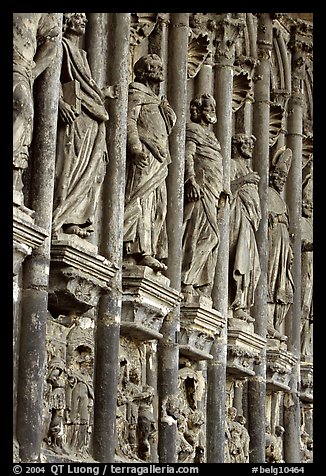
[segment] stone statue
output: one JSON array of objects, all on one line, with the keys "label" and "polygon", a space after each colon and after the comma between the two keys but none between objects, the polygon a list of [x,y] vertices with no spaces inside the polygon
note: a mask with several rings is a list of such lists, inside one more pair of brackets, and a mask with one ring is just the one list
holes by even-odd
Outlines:
[{"label": "stone statue", "polygon": [[56,54],[60,29],[54,13],[13,13],[13,182],[16,200],[20,205],[24,205],[22,176],[24,170],[28,167],[29,149],[32,141],[34,113],[33,84],[36,78],[49,66]]},{"label": "stone statue", "polygon": [[301,355],[305,356],[309,355],[311,356],[313,352],[312,345],[313,306],[313,233],[312,214],[313,210],[312,183],[310,176],[304,183],[302,201],[302,221],[301,219],[302,247],[301,261],[302,286],[301,290],[302,294],[302,311],[301,319],[302,323],[301,330]]},{"label": "stone statue", "polygon": [[287,178],[292,158],[292,151],[288,148],[282,147],[275,154],[272,160],[270,176],[270,184],[268,192],[268,225],[269,247],[268,276],[268,321],[267,328],[269,337],[281,340],[286,340],[286,336],[281,333],[280,327],[284,319],[293,300],[294,284],[291,271],[293,256],[289,231],[289,221],[287,205],[281,195]]},{"label": "stone statue", "polygon": [[171,161],[168,141],[169,135],[176,121],[176,115],[165,98],[158,95],[159,84],[163,81],[163,64],[160,57],[155,54],[148,54],[140,58],[134,65],[135,81],[129,85],[128,119],[127,126],[127,155],[125,201],[124,232],[124,257],[126,261],[149,267],[156,271],[166,270],[166,265],[162,262],[168,255],[168,247],[166,227],[167,193],[165,180],[168,173],[168,165]]},{"label": "stone statue", "polygon": [[306,431],[302,431],[301,434],[300,448],[301,460],[302,463],[312,463],[313,461],[313,440],[310,436]]},{"label": "stone statue", "polygon": [[191,100],[190,109],[191,122],[187,125],[186,132],[185,192],[184,222],[183,226],[182,273],[182,290],[186,301],[193,295],[203,294],[210,297],[214,278],[219,240],[219,232],[217,224],[218,211],[229,192],[224,190],[223,181],[223,165],[220,145],[214,133],[209,129],[209,125],[216,123],[215,100],[210,94],[204,94]]},{"label": "stone statue", "polygon": [[50,397],[51,419],[48,431],[48,444],[55,452],[64,453],[66,452],[64,446],[63,440],[64,432],[64,410],[66,409],[65,388],[66,382],[65,363],[61,357],[53,357],[49,363],[47,381],[51,387]]},{"label": "stone statue", "polygon": [[88,456],[89,448],[89,439],[91,428],[91,416],[94,398],[93,383],[90,374],[90,370],[92,366],[92,357],[89,351],[85,349],[76,360],[76,362],[69,365],[67,370],[66,403],[67,408],[66,423],[69,428],[67,431],[67,443],[70,449],[73,453]]},{"label": "stone statue", "polygon": [[105,123],[108,119],[108,114],[104,106],[104,98],[109,96],[108,87],[101,91],[92,77],[86,54],[79,46],[80,37],[84,35],[87,20],[85,13],[64,13],[63,58],[61,76],[61,95],[59,101],[59,117],[53,215],[53,234],[61,231],[85,238],[93,232],[93,223],[101,185],[105,175],[107,159],[106,134]]},{"label": "stone statue", "polygon": [[227,454],[229,461],[224,462],[237,463],[242,463],[247,462],[246,457],[244,452],[245,448],[243,444],[243,435],[244,437],[243,425],[236,420],[237,416],[237,409],[234,407],[229,407],[227,413],[227,429],[226,433],[227,449]]},{"label": "stone statue", "polygon": [[267,426],[266,431],[266,463],[284,463],[283,456],[283,434],[285,430],[280,424],[275,427],[275,433],[271,433],[271,432]]},{"label": "stone statue", "polygon": [[230,283],[233,317],[242,319],[251,322],[255,320],[250,316],[250,309],[254,302],[254,295],[261,270],[255,235],[259,225],[261,217],[260,199],[258,192],[259,175],[251,169],[249,162],[251,158],[255,140],[255,136],[248,136],[244,134],[235,134],[232,139],[231,180],[231,186],[232,198],[230,206]]},{"label": "stone statue", "polygon": [[242,447],[243,455],[243,461],[241,462],[248,463],[249,463],[249,451],[250,437],[247,429],[245,426],[246,422],[246,418],[242,415],[238,415],[236,418],[236,422],[238,422],[242,427],[240,433],[240,439]]}]

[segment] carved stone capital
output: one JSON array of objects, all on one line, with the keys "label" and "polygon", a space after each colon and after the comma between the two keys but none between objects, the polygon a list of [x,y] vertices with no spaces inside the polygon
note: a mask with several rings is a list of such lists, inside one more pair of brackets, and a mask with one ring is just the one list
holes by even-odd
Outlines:
[{"label": "carved stone capital", "polygon": [[149,267],[134,265],[124,265],[122,283],[123,284],[121,334],[128,336],[132,336],[137,339],[142,341],[163,338],[159,331],[164,318],[177,304],[181,299],[180,293],[170,287],[170,282],[168,278],[153,272]]},{"label": "carved stone capital", "polygon": [[313,362],[304,362],[302,361],[300,365],[300,374],[301,378],[300,387],[300,399],[305,402],[309,403],[313,403]]},{"label": "carved stone capital", "polygon": [[158,13],[132,13],[131,16],[130,41],[131,46],[137,46],[146,38],[151,34],[156,24]]},{"label": "carved stone capital", "polygon": [[215,58],[216,63],[231,64],[234,62],[235,54],[235,45],[236,41],[243,32],[246,23],[243,14],[234,14],[227,13],[219,15],[215,25],[215,38],[214,42],[216,47]]},{"label": "carved stone capital", "polygon": [[98,299],[101,291],[106,289],[113,284],[113,279],[117,271],[117,267],[111,263],[104,257],[91,252],[91,245],[90,249],[86,248],[83,240],[75,236],[69,236],[63,240],[58,240],[52,241],[51,252],[51,262],[49,288],[49,310],[55,314],[83,313],[97,305]]},{"label": "carved stone capital", "polygon": [[209,307],[204,303],[198,302],[200,303],[182,303],[181,308],[180,324],[179,347],[180,355],[182,355],[196,361],[201,360],[207,360],[211,359],[210,350],[216,336],[218,336],[225,325],[226,322],[221,313],[216,310]]},{"label": "carved stone capital", "polygon": [[292,369],[296,361],[295,357],[285,349],[283,349],[279,342],[274,339],[268,339],[268,345],[266,355],[267,364],[266,381],[267,389],[273,391],[290,391],[289,383]]},{"label": "carved stone capital", "polygon": [[254,368],[254,364],[260,363],[260,351],[266,344],[266,340],[253,332],[253,325],[238,319],[229,318],[228,322],[227,371],[229,374],[234,375],[238,378],[255,375]]}]

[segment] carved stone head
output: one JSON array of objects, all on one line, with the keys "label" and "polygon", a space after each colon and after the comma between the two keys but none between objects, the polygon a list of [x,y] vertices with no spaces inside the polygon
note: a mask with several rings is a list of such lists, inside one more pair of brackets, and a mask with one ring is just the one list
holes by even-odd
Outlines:
[{"label": "carved stone head", "polygon": [[148,79],[154,82],[160,82],[164,80],[163,67],[163,63],[161,59],[158,55],[154,54],[148,54],[143,56],[135,63],[134,67],[135,81],[145,83]]}]

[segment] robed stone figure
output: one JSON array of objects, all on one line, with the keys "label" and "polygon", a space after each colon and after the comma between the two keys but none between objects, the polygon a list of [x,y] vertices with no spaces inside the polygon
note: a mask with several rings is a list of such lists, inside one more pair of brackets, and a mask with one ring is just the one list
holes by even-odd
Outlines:
[{"label": "robed stone figure", "polygon": [[191,122],[186,127],[185,193],[182,253],[182,290],[186,301],[195,296],[204,295],[210,297],[214,280],[215,271],[219,241],[219,233],[217,219],[222,196],[226,196],[230,193],[224,191],[223,178],[223,161],[220,144],[213,131],[209,130],[209,125],[216,123],[215,100],[210,94],[204,94],[191,100],[190,109]]},{"label": "robed stone figure", "polygon": [[171,161],[169,149],[169,135],[176,121],[176,115],[166,99],[159,96],[159,84],[164,80],[162,59],[157,54],[148,54],[140,58],[134,65],[135,81],[129,85],[127,135],[127,154],[124,225],[124,261],[144,266],[148,266],[155,271],[162,271],[166,269],[164,261],[168,255],[168,244],[166,226],[167,200],[166,178],[168,173],[168,165]]},{"label": "robed stone figure", "polygon": [[84,35],[87,20],[85,13],[64,13],[63,58],[61,76],[61,95],[59,101],[59,118],[53,215],[53,233],[62,232],[76,235],[82,238],[86,238],[94,231],[93,224],[101,185],[105,175],[107,159],[106,132],[105,123],[108,119],[108,114],[104,106],[104,95],[92,77],[87,58],[86,52],[79,47],[79,38]]},{"label": "robed stone figure", "polygon": [[292,151],[288,148],[282,147],[275,154],[272,160],[270,176],[270,185],[268,191],[268,228],[269,248],[268,271],[268,322],[267,327],[268,333],[268,337],[283,340],[287,340],[282,331],[281,326],[293,300],[294,284],[291,270],[293,262],[293,254],[289,230],[289,220],[288,207],[281,194],[286,182],[292,158]]},{"label": "robed stone figure", "polygon": [[261,210],[258,190],[259,176],[250,166],[250,161],[256,137],[243,134],[235,134],[232,139],[231,182],[232,199],[230,207],[230,290],[231,306],[233,310],[233,317],[249,322],[254,320],[250,315],[250,310],[254,303],[254,295],[261,271],[259,256],[255,235],[261,219]]}]

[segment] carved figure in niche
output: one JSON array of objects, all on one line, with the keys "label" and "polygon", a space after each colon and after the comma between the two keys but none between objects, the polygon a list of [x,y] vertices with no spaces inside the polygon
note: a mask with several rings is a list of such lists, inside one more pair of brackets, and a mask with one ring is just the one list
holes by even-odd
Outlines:
[{"label": "carved figure in niche", "polygon": [[200,399],[200,384],[197,372],[191,368],[189,361],[186,361],[184,367],[179,370],[179,406],[178,429],[178,438],[179,444],[178,461],[190,463],[195,461],[199,462],[204,460],[204,437],[202,429],[205,421],[203,411],[197,407]]},{"label": "carved figure in niche", "polygon": [[247,429],[245,426],[246,422],[246,418],[242,415],[237,415],[236,420],[242,427],[240,431],[240,438],[243,451],[243,461],[241,462],[248,463],[249,463],[249,451],[250,437]]},{"label": "carved figure in niche", "polygon": [[167,195],[165,179],[168,173],[168,164],[171,162],[168,139],[177,117],[166,99],[158,95],[160,82],[164,80],[163,71],[163,64],[161,58],[155,54],[148,54],[140,58],[134,65],[135,81],[129,85],[129,95],[127,133],[128,134],[127,149],[124,231],[124,260],[144,266],[149,266],[155,271],[166,270],[166,265],[162,262],[168,255],[168,245],[166,227]]},{"label": "carved figure in niche", "polygon": [[[151,453],[151,440],[154,440],[156,430],[155,421],[152,409],[149,403],[144,402],[139,405],[138,416],[138,453],[140,458],[145,461],[150,461]],[[152,394],[151,397],[152,400]]]},{"label": "carved figure in niche", "polygon": [[284,463],[283,456],[283,434],[285,430],[282,426],[279,425],[275,427],[275,433],[272,434],[268,426],[266,429],[266,463]]},{"label": "carved figure in niche", "polygon": [[47,383],[49,383],[51,388],[49,402],[51,410],[51,419],[48,431],[48,443],[52,450],[59,453],[65,453],[66,451],[63,444],[64,426],[64,411],[66,408],[65,387],[66,383],[65,362],[60,357],[53,357],[49,363],[48,370]]},{"label": "carved figure in niche", "polygon": [[106,132],[105,123],[108,119],[108,114],[104,106],[104,100],[108,95],[109,88],[105,88],[103,93],[92,77],[85,51],[79,47],[79,40],[84,35],[87,20],[85,13],[64,13],[63,59],[61,74],[61,95],[59,101],[59,115],[53,215],[53,233],[62,232],[85,238],[93,232],[93,223],[101,185],[104,179],[107,161]]},{"label": "carved figure in niche", "polygon": [[244,463],[246,458],[244,453],[244,449],[242,441],[243,435],[243,425],[236,421],[237,413],[237,409],[234,407],[229,407],[227,413],[227,430],[226,434],[227,440],[227,455],[229,455],[229,463]]},{"label": "carved figure in niche", "polygon": [[152,402],[154,394],[153,388],[148,385],[142,385],[140,371],[137,367],[133,367],[129,368],[131,364],[123,357],[120,362],[120,381],[118,389],[118,420],[117,424],[118,444],[118,453],[130,458],[150,461],[151,457],[151,443],[155,429],[155,422],[152,409]]},{"label": "carved figure in niche", "polygon": [[71,451],[77,454],[81,454],[87,457],[88,453],[89,440],[91,429],[91,417],[94,399],[93,384],[91,376],[93,359],[91,353],[91,349],[84,345],[80,345],[77,350],[77,356],[74,362],[69,365],[67,371],[66,400],[66,407],[67,443]]},{"label": "carved figure in niche", "polygon": [[292,151],[288,148],[282,147],[275,154],[272,160],[270,176],[270,184],[268,192],[268,226],[269,248],[268,273],[268,322],[267,327],[268,333],[268,337],[278,339],[282,341],[288,339],[280,332],[280,327],[284,319],[293,300],[294,284],[291,271],[293,259],[293,253],[290,239],[289,228],[289,219],[287,206],[281,195],[287,178],[292,158]]},{"label": "carved figure in niche", "polygon": [[187,125],[186,132],[185,190],[185,199],[183,233],[182,291],[186,301],[192,296],[202,294],[210,297],[214,278],[219,240],[219,232],[217,222],[218,210],[222,207],[229,192],[224,190],[223,181],[223,162],[219,143],[214,133],[209,130],[209,125],[216,123],[215,100],[210,94],[204,94],[191,100],[190,109],[191,122]]},{"label": "carved figure in niche", "polygon": [[310,436],[305,430],[301,434],[301,449],[300,447],[301,461],[303,463],[312,463],[313,461],[313,440]]},{"label": "carved figure in niche", "polygon": [[302,282],[302,291],[301,340],[301,355],[305,356],[312,355],[312,336],[313,314],[313,234],[312,215],[313,211],[312,188],[312,184],[311,177],[307,177],[307,179],[303,185],[302,206],[302,218],[301,222],[302,244],[301,264]]},{"label": "carved figure in niche", "polygon": [[254,295],[258,282],[261,270],[259,256],[255,234],[260,223],[261,215],[260,200],[258,191],[259,175],[250,168],[249,161],[252,157],[252,153],[256,137],[243,134],[235,134],[232,139],[231,180],[231,186],[232,198],[230,206],[230,276],[233,317],[251,322],[255,320],[249,314],[254,302]]},{"label": "carved figure in niche", "polygon": [[28,166],[29,156],[33,133],[34,110],[33,87],[35,79],[49,66],[56,54],[60,29],[54,13],[13,13],[13,184],[20,205],[24,205],[23,201],[23,183],[22,178],[23,172]]}]

